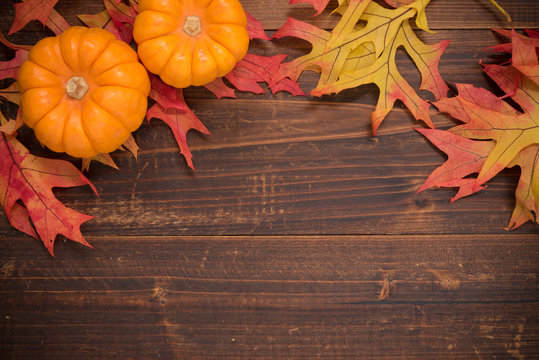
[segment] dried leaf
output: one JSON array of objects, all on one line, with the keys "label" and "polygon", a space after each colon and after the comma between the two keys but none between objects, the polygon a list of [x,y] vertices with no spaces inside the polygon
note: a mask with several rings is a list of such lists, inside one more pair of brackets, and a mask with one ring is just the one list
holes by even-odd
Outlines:
[{"label": "dried leaf", "polygon": [[17,87],[17,82],[13,82],[10,86],[4,89],[0,89],[0,97],[1,97],[15,104],[19,105],[20,103],[20,94]]},{"label": "dried leaf", "polygon": [[[62,160],[53,160],[32,156],[25,147],[13,137],[0,132],[0,201],[7,217],[15,227],[29,234],[28,224],[25,219],[28,213],[39,237],[52,256],[54,243],[57,234],[61,234],[74,241],[89,246],[80,231],[80,225],[93,217],[76,212],[67,207],[56,198],[52,191],[52,187],[70,187],[88,185],[96,192],[92,184],[69,162]],[[25,205],[27,212],[23,211],[16,205],[19,200]]]},{"label": "dried leaf", "polygon": [[128,139],[126,141],[122,146],[122,148],[124,148],[130,152],[134,157],[136,159],[137,159],[139,147],[134,138],[131,134]]},{"label": "dried leaf", "polygon": [[22,63],[28,59],[29,52],[24,49],[20,49],[15,52],[15,57],[11,60],[3,62],[0,62],[0,79],[11,78],[16,79],[18,74],[19,68],[22,64]]},{"label": "dried leaf", "polygon": [[12,226],[18,230],[23,232],[37,239],[39,239],[37,234],[31,223],[30,218],[30,214],[27,208],[23,206],[16,202],[13,205],[11,211],[11,217],[9,220]]},{"label": "dried leaf", "polygon": [[120,35],[120,39],[128,43],[132,42],[133,36],[133,27],[136,16],[138,12],[136,8],[132,6],[124,4],[121,0],[104,0],[105,7]]},{"label": "dried leaf", "polygon": [[15,120],[11,119],[8,121],[0,112],[0,132],[16,137],[17,131],[23,124],[22,114],[20,108],[19,109],[17,113],[17,117]]},{"label": "dried leaf", "polygon": [[530,212],[534,211],[536,218],[539,214],[539,146],[531,146],[524,149],[518,154],[509,167],[518,166],[521,168],[521,175],[515,192],[516,204],[509,224],[507,228],[509,230],[515,229],[528,221],[534,221],[534,215]]},{"label": "dried leaf", "polygon": [[157,76],[151,74],[150,78],[151,84],[151,88],[149,96],[165,109],[176,109],[182,111],[188,110],[187,106],[178,95],[179,90],[171,86],[166,84],[160,80]]},{"label": "dried leaf", "polygon": [[212,82],[208,84],[204,85],[204,87],[210,91],[219,99],[224,98],[222,97],[236,98],[235,92],[233,88],[230,87],[225,84],[222,78],[217,78]]},{"label": "dried leaf", "polygon": [[159,119],[166,123],[171,129],[182,154],[185,158],[189,167],[193,169],[192,155],[187,144],[187,132],[192,129],[197,130],[205,134],[209,134],[209,132],[192,111],[187,106],[183,97],[183,92],[179,89],[176,93],[177,102],[178,101],[184,105],[184,111],[177,108],[166,108],[158,103],[155,104],[148,110],[147,115],[148,120],[155,118]]},{"label": "dried leaf", "polygon": [[417,37],[407,21],[415,16],[417,27],[429,31],[425,14],[425,8],[429,1],[415,1],[396,9],[387,9],[374,2],[367,0],[340,1],[340,7],[335,11],[343,15],[341,19],[330,33],[312,25],[289,18],[283,27],[275,33],[273,37],[295,36],[310,42],[312,46],[311,52],[290,62],[282,64],[273,79],[273,83],[287,77],[295,81],[303,71],[310,70],[320,72],[320,77],[317,87],[310,93],[315,96],[340,92],[345,89],[371,83],[376,84],[380,90],[379,101],[371,117],[374,134],[387,114],[393,108],[395,100],[401,100],[418,120],[424,121],[429,127],[433,127],[429,113],[429,103],[419,97],[415,91],[398,72],[395,61],[397,48],[403,47],[417,66],[422,76],[421,89],[430,91],[438,98],[446,96],[448,88],[438,72],[438,64],[441,56],[449,42],[445,41],[432,45],[423,44]]},{"label": "dried leaf", "polygon": [[[448,154],[449,158],[446,163],[434,171],[420,190],[433,186],[456,187],[462,186],[459,181],[467,180],[466,188],[460,195],[465,196],[480,189],[503,169],[518,166],[522,169],[516,192],[516,206],[507,229],[513,229],[528,221],[534,221],[538,214],[539,201],[539,86],[534,77],[539,67],[534,41],[528,41],[517,34],[512,32],[512,64],[508,66],[486,65],[485,71],[525,112],[521,113],[490,92],[467,85],[458,85],[458,94],[455,98],[438,100],[435,104],[438,108],[465,123],[449,129],[445,134],[422,131],[434,144]],[[463,178],[473,173],[478,173],[476,177]]]},{"label": "dried leaf", "polygon": [[269,40],[269,38],[265,32],[263,26],[263,24],[250,14],[251,13],[246,12],[247,20],[247,30],[249,35],[249,39],[251,40],[256,38],[258,39]]},{"label": "dried leaf", "polygon": [[91,15],[84,14],[82,15],[78,15],[78,18],[85,24],[89,27],[96,27],[104,29],[114,34],[117,39],[123,39],[120,33],[114,24],[107,10],[105,10],[97,14]]},{"label": "dried leaf", "polygon": [[70,27],[70,24],[66,21],[64,17],[57,12],[56,10],[52,9],[46,22],[45,23],[46,26],[50,29],[57,35],[61,34],[62,33]]},{"label": "dried leaf", "polygon": [[118,166],[116,164],[109,153],[101,153],[91,158],[83,158],[82,161],[82,171],[89,171],[89,168],[92,161],[96,161],[113,168],[117,170],[119,170]]},{"label": "dried leaf", "polygon": [[290,0],[289,3],[292,4],[308,3],[312,5],[316,11],[315,15],[319,15],[326,7],[329,2],[329,0]]},{"label": "dried leaf", "polygon": [[17,50],[22,49],[27,51],[28,52],[31,50],[32,46],[33,45],[23,45],[15,44],[7,40],[1,32],[0,33],[0,43],[1,43],[14,50]]},{"label": "dried leaf", "polygon": [[263,82],[268,83],[273,93],[283,90],[289,92],[293,95],[304,95],[298,84],[288,78],[283,78],[276,82],[273,82],[273,76],[286,56],[282,54],[269,57],[260,56],[252,54],[247,54],[226,77],[237,89],[252,92],[258,94],[266,92],[258,83]]},{"label": "dried leaf", "polygon": [[34,20],[38,20],[45,25],[51,11],[59,0],[27,0],[23,2],[15,4],[15,19],[7,35],[9,35],[18,31],[24,27],[25,25]]},{"label": "dried leaf", "polygon": [[479,187],[475,186],[475,179],[466,177],[472,174],[479,172],[483,166],[488,156],[494,147],[494,142],[490,141],[476,141],[465,138],[449,132],[435,129],[415,129],[426,137],[438,148],[448,155],[448,159],[444,164],[433,171],[425,182],[418,191],[419,192],[432,187],[454,187],[459,189],[458,193],[450,200],[453,201],[483,189],[482,185]]}]

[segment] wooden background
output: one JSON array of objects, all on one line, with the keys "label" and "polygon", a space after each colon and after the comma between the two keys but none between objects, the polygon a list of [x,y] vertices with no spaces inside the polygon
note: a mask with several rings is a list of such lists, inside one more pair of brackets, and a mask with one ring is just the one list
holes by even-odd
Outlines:
[{"label": "wooden background", "polygon": [[[218,100],[203,88],[185,90],[188,104],[212,133],[210,137],[191,132],[188,137],[197,172],[188,169],[167,126],[157,120],[144,124],[134,135],[141,149],[138,160],[123,152],[112,154],[121,171],[93,163],[88,175],[101,195],[97,199],[88,187],[58,189],[55,193],[67,206],[96,217],[81,227],[93,250],[58,237],[53,259],[40,242],[13,229],[3,214],[0,218],[0,359],[256,359],[260,358],[453,359],[539,359],[539,224],[528,223],[513,232],[504,231],[512,212],[519,169],[506,170],[490,182],[487,190],[450,204],[451,190],[430,190],[416,194],[418,187],[446,157],[411,128],[419,124],[399,105],[382,124],[377,137],[371,136],[369,115],[378,97],[375,86],[363,86],[329,98],[293,97],[285,93],[256,95],[238,92],[238,99]],[[440,70],[447,82],[465,82],[495,90],[493,83],[483,75],[477,62],[500,62],[504,57],[481,50],[504,40],[488,29],[505,26],[504,19],[487,0],[433,0],[426,11],[434,34],[420,33],[428,44],[450,38],[451,44],[441,59]],[[316,18],[309,5],[288,5],[287,0],[242,0],[245,9],[261,21],[270,35],[290,16],[327,28],[336,23],[328,11]],[[499,0],[513,17],[515,29],[539,28],[537,0]],[[306,42],[289,38],[276,41],[253,41],[252,52],[265,55],[284,53],[296,58],[310,49]],[[105,8],[100,0],[61,0],[55,8],[73,24],[78,24],[76,13],[97,13]],[[35,22],[8,38],[13,42],[31,44],[50,33]],[[0,7],[0,30],[6,35],[13,18],[13,0],[2,0]],[[406,56],[401,54],[397,67],[417,87],[420,75]],[[56,156],[33,143],[31,131],[23,129],[21,140],[37,155]],[[305,92],[315,86],[317,75],[308,72],[300,78]],[[432,115],[437,128],[446,128],[453,123],[445,115]],[[14,52],[0,46],[0,60],[9,60]]]}]

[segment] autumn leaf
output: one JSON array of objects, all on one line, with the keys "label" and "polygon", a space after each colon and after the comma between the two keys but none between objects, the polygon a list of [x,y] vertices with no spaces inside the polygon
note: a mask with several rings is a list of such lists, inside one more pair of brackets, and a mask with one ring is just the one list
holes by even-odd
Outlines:
[{"label": "autumn leaf", "polygon": [[126,150],[130,152],[134,157],[136,160],[138,156],[139,147],[134,138],[132,133],[120,148],[122,150]]},{"label": "autumn leaf", "polygon": [[106,154],[101,153],[91,158],[83,158],[82,160],[81,171],[87,171],[88,173],[92,161],[95,161],[101,163],[105,165],[113,168],[117,170],[119,170],[118,166],[116,164],[110,155],[110,154],[106,153]]},{"label": "autumn leaf", "polygon": [[105,7],[113,22],[120,36],[120,39],[128,43],[132,42],[133,36],[133,27],[136,15],[138,14],[136,3],[132,2],[128,5],[124,4],[121,0],[104,0]]},{"label": "autumn leaf", "polygon": [[329,0],[290,0],[289,2],[290,4],[309,3],[313,6],[316,11],[315,15],[319,15],[326,7],[329,2]]},{"label": "autumn leaf", "polygon": [[238,62],[236,66],[226,77],[237,89],[245,91],[252,92],[257,94],[266,92],[258,83],[263,82],[268,83],[272,93],[283,90],[289,92],[293,95],[304,95],[298,84],[287,78],[283,78],[276,82],[272,82],[273,76],[286,56],[282,54],[269,57],[260,56],[252,54],[247,54],[242,60]]},{"label": "autumn leaf", "polygon": [[119,39],[128,43],[132,42],[133,36],[133,26],[135,18],[138,12],[138,7],[136,2],[132,1],[128,5],[119,0],[104,0],[105,10],[104,10],[97,14],[84,14],[78,15],[78,18],[89,27],[96,27],[104,29],[114,34]]},{"label": "autumn leaf", "polygon": [[8,34],[9,35],[18,31],[31,21],[36,20],[40,21],[41,23],[45,25],[49,17],[50,13],[58,1],[59,0],[27,0],[14,5],[15,11],[15,18]]},{"label": "autumn leaf", "polygon": [[45,26],[52,30],[56,35],[58,35],[62,33],[66,30],[71,26],[65,19],[62,15],[61,15],[54,9],[52,9],[46,22],[45,21]]},{"label": "autumn leaf", "polygon": [[0,89],[0,97],[15,104],[19,105],[20,103],[20,94],[17,87],[17,82],[13,82],[10,86],[4,89]]},{"label": "autumn leaf", "polygon": [[30,218],[30,214],[27,208],[23,206],[18,203],[14,203],[11,212],[11,217],[9,220],[12,226],[18,230],[27,234],[39,240],[39,237],[32,225]]},{"label": "autumn leaf", "polygon": [[419,130],[436,146],[448,154],[448,161],[431,174],[420,190],[435,186],[459,188],[458,198],[478,191],[503,169],[518,166],[522,169],[515,195],[517,203],[507,229],[513,229],[528,221],[533,221],[538,214],[539,201],[539,86],[536,81],[535,75],[539,69],[535,42],[512,31],[512,60],[509,66],[491,65],[484,65],[485,71],[521,108],[525,112],[520,112],[501,99],[486,90],[467,85],[457,84],[458,95],[453,98],[441,99],[433,104],[441,110],[464,123],[443,132]]},{"label": "autumn leaf", "polygon": [[[92,161],[100,162],[105,165],[113,168],[119,170],[118,166],[116,164],[109,153],[101,153],[91,158],[83,158],[82,161],[81,171],[88,171]],[[138,152],[139,148],[134,139],[132,135],[130,135],[126,142],[119,147],[118,149],[122,151],[129,151],[137,160]]]},{"label": "autumn leaf", "polygon": [[476,186],[475,179],[467,177],[470,175],[479,172],[483,166],[488,156],[494,147],[494,142],[490,141],[476,141],[445,131],[434,129],[419,129],[415,129],[429,139],[431,143],[448,155],[448,159],[444,164],[433,171],[425,182],[418,191],[419,192],[432,187],[439,187],[458,188],[458,193],[450,200],[453,201],[481,190],[483,186]]},{"label": "autumn leaf", "polygon": [[317,87],[311,91],[311,95],[320,96],[339,92],[346,89],[372,83],[377,85],[380,91],[379,99],[375,111],[370,115],[374,134],[385,117],[393,107],[396,100],[401,100],[417,120],[425,122],[429,127],[433,127],[429,113],[429,103],[421,98],[397,70],[395,59],[397,49],[402,47],[410,56],[420,71],[422,78],[420,89],[431,91],[437,99],[447,95],[448,88],[438,70],[438,63],[449,42],[445,41],[432,45],[425,44],[416,36],[409,23],[409,19],[415,18],[416,25],[421,29],[429,32],[425,12],[425,8],[429,1],[415,1],[395,9],[385,8],[372,1],[364,0],[342,0],[336,11],[343,16],[331,32],[326,31],[309,24],[289,18],[283,27],[274,34],[274,38],[293,36],[309,41],[313,46],[310,53],[281,65],[274,78],[273,83],[285,78],[296,81],[303,71],[310,70],[320,72],[320,77]]},{"label": "autumn leaf", "polygon": [[7,134],[11,136],[16,137],[17,135],[17,131],[23,124],[22,114],[20,108],[18,109],[16,120],[12,119],[8,120],[0,113],[0,132]]},{"label": "autumn leaf", "polygon": [[218,78],[215,79],[215,80],[208,84],[204,85],[205,88],[211,92],[219,99],[224,98],[222,97],[236,98],[235,91],[234,89],[225,84],[222,77]]},{"label": "autumn leaf", "polygon": [[180,111],[187,111],[188,109],[187,104],[181,99],[183,98],[178,97],[178,92],[182,91],[166,84],[162,81],[155,75],[150,75],[151,88],[149,96],[165,109],[176,109]]},{"label": "autumn leaf", "polygon": [[188,109],[187,111],[183,112],[176,109],[166,109],[158,104],[154,104],[148,111],[147,117],[150,119],[153,118],[158,118],[167,124],[171,129],[182,154],[186,160],[188,165],[191,169],[195,169],[192,160],[192,154],[187,144],[187,132],[192,129],[197,130],[205,134],[209,134],[209,132],[192,111]]},{"label": "autumn leaf", "polygon": [[[37,235],[42,241],[49,252],[53,255],[54,241],[59,233],[74,241],[89,246],[80,231],[80,225],[93,217],[76,212],[67,207],[56,198],[52,191],[53,187],[69,187],[89,185],[97,195],[95,187],[69,161],[48,159],[31,155],[27,149],[17,140],[12,136],[0,132],[0,201],[7,217],[14,227],[33,236]],[[29,218],[36,229],[33,233]]]},{"label": "autumn leaf", "polygon": [[15,52],[15,56],[12,60],[0,62],[0,79],[11,78],[16,79],[18,74],[19,69],[23,62],[28,59],[29,52],[24,49],[20,49]]},{"label": "autumn leaf", "polygon": [[166,123],[171,129],[182,154],[186,160],[189,167],[193,169],[192,154],[189,149],[187,143],[187,133],[192,129],[197,130],[205,134],[209,134],[209,132],[192,111],[190,110],[185,102],[182,89],[177,89],[165,84],[155,76],[151,78],[152,88],[149,96],[157,102],[147,111],[147,117],[148,121],[153,118],[159,119]]},{"label": "autumn leaf", "polygon": [[249,36],[250,40],[254,39],[258,39],[269,40],[269,38],[265,32],[263,26],[264,25],[260,22],[253,16],[250,13],[246,12],[247,20],[247,29]]},{"label": "autumn leaf", "polygon": [[77,16],[83,23],[89,27],[97,27],[108,31],[115,35],[116,38],[121,40],[122,36],[115,25],[107,10],[103,10],[103,11],[97,14],[82,14]]}]

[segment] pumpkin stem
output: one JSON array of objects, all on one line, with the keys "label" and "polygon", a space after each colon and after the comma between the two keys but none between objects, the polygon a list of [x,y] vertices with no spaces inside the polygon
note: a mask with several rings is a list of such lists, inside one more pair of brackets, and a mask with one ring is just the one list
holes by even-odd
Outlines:
[{"label": "pumpkin stem", "polygon": [[87,83],[83,77],[74,76],[68,80],[65,87],[66,92],[68,96],[75,99],[80,100],[84,97],[89,89],[89,87]]},{"label": "pumpkin stem", "polygon": [[187,16],[186,19],[183,29],[183,31],[187,34],[192,37],[196,36],[202,32],[202,28],[200,20],[201,19],[197,16]]}]

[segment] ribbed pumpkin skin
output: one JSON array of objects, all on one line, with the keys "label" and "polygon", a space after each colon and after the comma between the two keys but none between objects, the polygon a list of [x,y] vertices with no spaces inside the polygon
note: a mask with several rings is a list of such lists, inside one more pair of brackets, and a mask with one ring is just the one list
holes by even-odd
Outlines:
[{"label": "ribbed pumpkin skin", "polygon": [[[128,139],[129,135],[141,125],[146,113],[150,84],[147,71],[139,61],[136,52],[109,32],[98,28],[71,27],[58,36],[42,39],[31,49],[28,60],[21,66],[18,76],[18,85],[21,96],[21,106],[23,119],[26,125],[33,129],[38,140],[53,151],[66,153],[77,158],[90,158],[100,153],[108,153],[115,150]],[[88,90],[80,100],[70,96],[66,86],[73,77],[83,78],[88,86]]]},{"label": "ribbed pumpkin skin", "polygon": [[[246,29],[247,18],[239,0],[140,0],[139,11],[134,24],[134,38],[138,45],[139,58],[149,71],[160,76],[165,83],[177,88],[183,88],[193,85],[204,85],[230,72],[238,61],[242,59],[247,52],[249,44],[249,36]],[[193,34],[186,30],[196,30]]]}]

